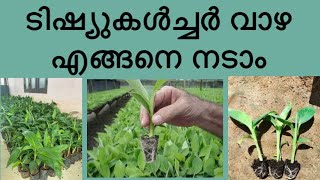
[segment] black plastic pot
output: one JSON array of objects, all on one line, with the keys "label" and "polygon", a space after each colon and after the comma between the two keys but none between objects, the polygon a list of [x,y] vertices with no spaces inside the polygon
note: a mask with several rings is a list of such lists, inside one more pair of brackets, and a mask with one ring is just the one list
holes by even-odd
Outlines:
[{"label": "black plastic pot", "polygon": [[71,158],[70,157],[66,157],[64,160],[64,164],[67,170],[71,165]]},{"label": "black plastic pot", "polygon": [[40,180],[47,180],[49,173],[49,169],[45,169],[41,168],[40,173]]},{"label": "black plastic pot", "polygon": [[284,171],[284,163],[281,159],[281,161],[277,161],[273,159],[274,160],[270,160],[269,159],[268,164],[270,168],[270,172],[271,176],[275,178],[275,179],[279,179],[282,178]]},{"label": "black plastic pot", "polygon": [[30,176],[30,180],[39,180],[40,176],[40,173],[38,173],[34,175],[31,174]]},{"label": "black plastic pot", "polygon": [[81,153],[77,152],[75,152],[75,153],[71,155],[70,160],[71,158],[71,164],[73,164],[77,161],[81,160],[82,156]]},{"label": "black plastic pot", "polygon": [[80,152],[82,151],[78,152],[79,158],[80,161],[82,158],[82,152]]},{"label": "black plastic pot", "polygon": [[141,138],[141,144],[145,157],[146,162],[149,163],[150,163],[156,160],[156,156],[158,143],[158,136],[148,137],[149,136],[145,136]]},{"label": "black plastic pot", "polygon": [[81,158],[81,153],[77,152],[75,153],[74,153],[72,157],[71,157],[73,162],[79,161]]},{"label": "black plastic pot", "polygon": [[18,168],[20,173],[23,179],[24,178],[29,178],[30,176],[30,172],[27,170],[22,170],[20,166],[19,168]]},{"label": "black plastic pot", "polygon": [[24,178],[25,179],[30,177],[30,175],[29,171],[21,171],[20,173],[22,178]]},{"label": "black plastic pot", "polygon": [[298,161],[294,161],[294,164],[293,162],[292,164],[290,160],[286,160],[285,162],[284,173],[287,179],[291,180],[296,178],[300,170],[300,163],[296,162]]},{"label": "black plastic pot", "polygon": [[261,161],[258,159],[254,159],[254,161],[251,167],[252,167],[254,171],[256,176],[261,179],[263,179],[267,177],[269,173],[269,170],[267,160],[265,159],[262,161]]},{"label": "black plastic pot", "polygon": [[53,169],[51,167],[48,172],[48,175],[51,177],[55,177],[56,175]]},{"label": "black plastic pot", "polygon": [[71,153],[70,160],[70,164],[74,164],[76,161],[76,156],[75,158],[76,154],[76,153],[72,154]]}]

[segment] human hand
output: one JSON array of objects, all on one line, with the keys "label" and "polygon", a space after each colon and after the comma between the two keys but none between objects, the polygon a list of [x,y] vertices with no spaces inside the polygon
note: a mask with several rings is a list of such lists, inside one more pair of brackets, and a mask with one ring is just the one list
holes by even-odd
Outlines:
[{"label": "human hand", "polygon": [[[152,118],[152,122],[156,125],[160,125],[166,123],[177,126],[181,126],[185,127],[196,126],[211,132],[221,137],[222,137],[222,107],[202,100],[179,89],[169,86],[165,86],[158,91],[155,96],[154,103],[154,114]],[[140,113],[141,125],[144,127],[148,127],[150,120],[147,110],[142,106]]]}]

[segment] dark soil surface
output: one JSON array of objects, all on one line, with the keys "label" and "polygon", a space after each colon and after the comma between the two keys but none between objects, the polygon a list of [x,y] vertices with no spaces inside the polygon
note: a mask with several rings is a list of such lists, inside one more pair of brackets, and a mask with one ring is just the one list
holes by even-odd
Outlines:
[{"label": "dark soil surface", "polygon": [[[318,93],[320,90],[313,85],[314,81],[314,77],[304,77],[294,76],[290,77],[284,76],[280,76],[276,77],[272,76],[265,77],[261,76],[254,77],[229,77],[228,88],[228,96],[229,108],[237,109],[248,113],[252,118],[256,118],[260,115],[273,110],[279,113],[283,110],[287,103],[292,102],[292,107],[291,117],[294,117],[298,109],[307,106],[313,106],[317,112],[312,120],[305,124],[301,128],[301,136],[310,139],[310,142],[299,146],[297,152],[296,159],[301,165],[301,169],[296,179],[319,179],[320,162],[320,107],[315,105],[319,100],[315,98],[318,94],[313,94],[312,99],[314,103],[310,104],[311,93]],[[258,157],[252,140],[244,140],[241,145],[237,144],[238,139],[247,133],[228,118],[228,159],[229,169],[228,173],[229,179],[258,179],[250,166],[253,160]],[[259,127],[261,139],[261,147],[264,155],[269,159],[273,159],[276,152],[276,135],[273,126],[268,122],[262,122]],[[291,159],[292,140],[290,130],[283,130],[282,143],[288,141],[289,145],[284,145],[282,149],[282,159]],[[270,175],[266,179],[273,179]]]},{"label": "dark soil surface", "polygon": [[107,114],[104,119],[100,119],[87,124],[87,146],[88,150],[90,150],[97,145],[97,141],[96,143],[95,137],[97,137],[97,133],[99,132],[103,132],[104,130],[105,125],[107,125],[111,124],[113,119],[115,118],[118,111],[123,107],[124,107],[129,100],[131,96],[128,96],[121,98],[118,100],[117,99],[117,103],[115,106],[111,107],[110,111]]},{"label": "dark soil surface", "polygon": [[157,159],[156,158],[158,142],[158,136],[156,136],[150,137],[146,136],[141,138],[141,144],[144,152],[145,158],[146,161],[150,163],[151,162],[152,162]]},{"label": "dark soil surface", "polygon": [[277,179],[279,179],[283,176],[284,170],[284,162],[282,161],[277,161],[273,159],[271,160],[270,161],[269,159],[268,164],[270,168],[270,172],[271,176]]},{"label": "dark soil surface", "polygon": [[254,159],[252,166],[253,170],[257,177],[260,177],[258,178],[263,179],[267,177],[269,173],[268,164],[266,160],[262,161],[261,161],[258,159]]},{"label": "dark soil surface", "polygon": [[290,160],[286,160],[285,163],[285,168],[284,173],[288,180],[289,179],[295,179],[297,176],[300,170],[300,164],[296,161],[293,163],[290,162]]}]

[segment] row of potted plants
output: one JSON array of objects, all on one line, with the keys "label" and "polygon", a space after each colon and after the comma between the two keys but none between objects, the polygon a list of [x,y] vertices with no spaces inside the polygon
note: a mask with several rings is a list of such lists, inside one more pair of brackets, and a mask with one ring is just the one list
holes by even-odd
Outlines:
[{"label": "row of potted plants", "polygon": [[45,179],[49,176],[57,176],[61,179],[61,170],[63,166],[67,168],[74,162],[81,159],[82,136],[81,129],[82,125],[80,120],[60,111],[54,102],[50,103],[34,102],[31,97],[7,96],[9,97],[2,97],[1,105],[0,124],[2,136],[10,153],[10,157],[6,166],[17,167],[23,178],[26,178],[30,176],[30,179]]},{"label": "row of potted plants", "polygon": [[87,99],[87,109],[88,111],[92,111],[99,107],[104,105],[115,98],[120,97],[125,94],[129,91],[129,88],[127,87],[120,87],[122,88],[104,91],[89,93]]}]

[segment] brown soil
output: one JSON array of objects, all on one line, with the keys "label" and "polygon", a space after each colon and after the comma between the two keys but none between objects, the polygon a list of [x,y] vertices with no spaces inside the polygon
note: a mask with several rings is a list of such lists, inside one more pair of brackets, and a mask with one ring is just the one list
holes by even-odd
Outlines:
[{"label": "brown soil", "polygon": [[[280,113],[288,102],[292,103],[292,110],[291,117],[293,117],[298,109],[307,106],[312,106],[309,104],[311,92],[317,92],[316,88],[312,90],[313,84],[313,77],[267,77],[258,76],[254,77],[230,77],[228,93],[229,108],[237,109],[248,113],[252,118],[256,118],[260,115],[269,111],[274,110]],[[237,126],[228,118],[228,137],[229,179],[257,179],[250,165],[257,156],[256,149],[251,150],[254,143],[250,140],[244,140],[240,146],[236,141],[246,133]],[[296,159],[301,165],[301,170],[296,179],[318,179],[317,173],[320,169],[320,164],[318,163],[320,159],[320,107],[314,106],[317,111],[313,121],[303,126],[301,136],[312,140],[306,145],[301,145],[297,152]],[[270,123],[266,122],[260,125],[262,150],[265,156],[269,159],[273,159],[276,152],[275,146],[276,144],[276,135],[273,127]],[[291,146],[292,140],[288,133],[284,132],[282,138],[282,142],[288,141],[290,146],[284,145],[282,149],[282,156],[283,160],[290,159],[291,153]],[[267,179],[272,179],[270,175]]]}]

